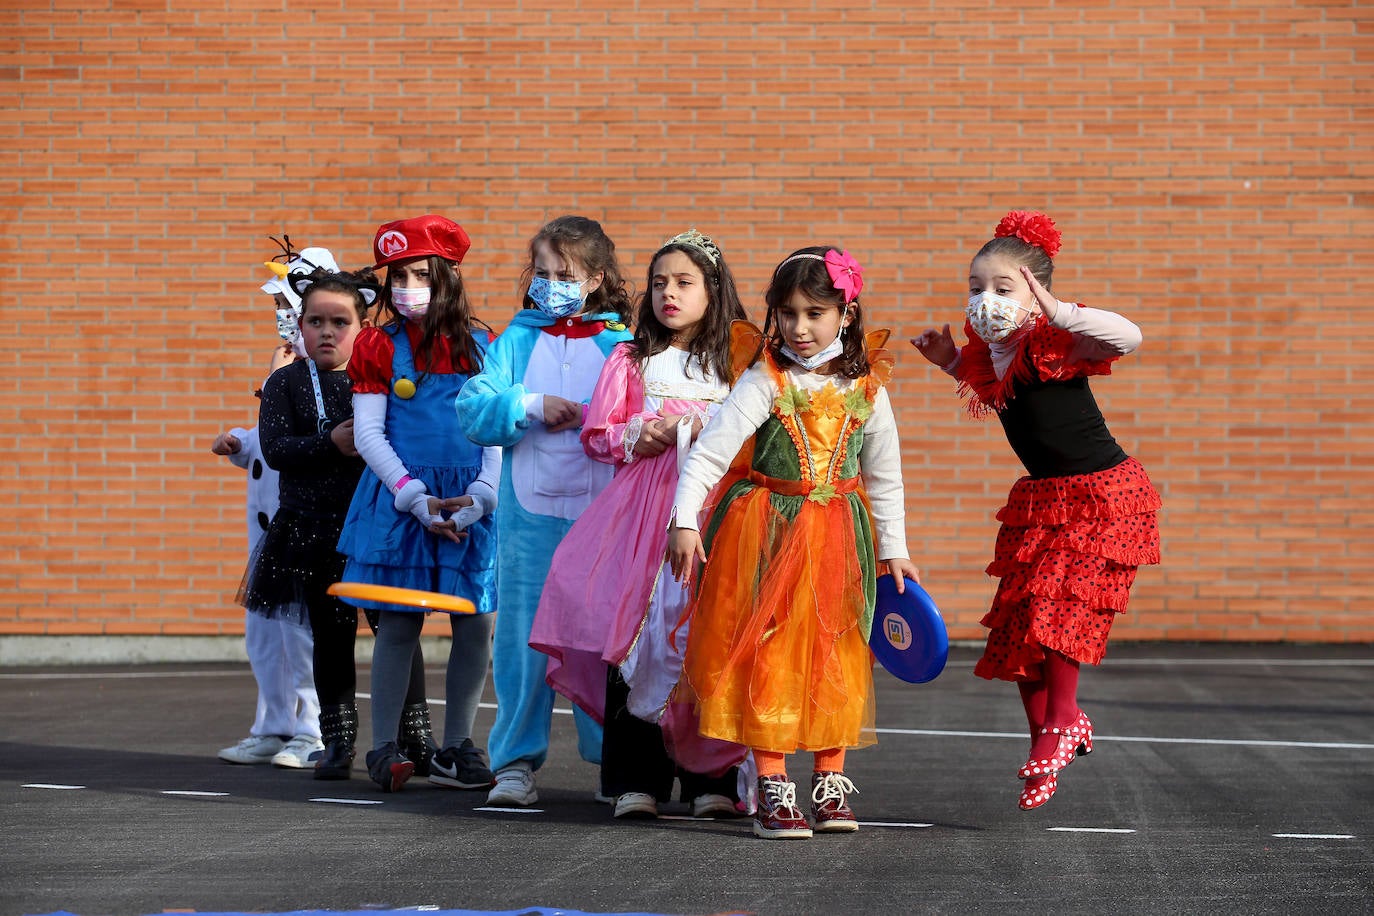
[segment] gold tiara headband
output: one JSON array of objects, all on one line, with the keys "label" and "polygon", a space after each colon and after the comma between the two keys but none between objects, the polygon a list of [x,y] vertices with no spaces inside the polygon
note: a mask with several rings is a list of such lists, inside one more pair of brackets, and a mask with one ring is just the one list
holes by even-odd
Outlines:
[{"label": "gold tiara headband", "polygon": [[694,227],[687,231],[679,234],[665,241],[661,247],[678,244],[694,248],[702,252],[711,263],[713,267],[718,267],[721,253],[718,247],[710,237],[699,232]]}]

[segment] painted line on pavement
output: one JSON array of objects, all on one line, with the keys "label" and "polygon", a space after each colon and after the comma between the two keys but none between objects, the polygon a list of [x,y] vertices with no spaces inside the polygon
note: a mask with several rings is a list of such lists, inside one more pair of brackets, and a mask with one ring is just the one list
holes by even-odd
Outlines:
[{"label": "painted line on pavement", "polygon": [[[1093,741],[1214,745],[1262,747],[1374,750],[1374,743],[1289,741],[1250,739],[1175,738],[1170,737],[1105,735],[1094,733]],[[873,729],[878,734],[935,736],[944,737],[974,737],[1027,740],[1026,732],[1009,733],[981,731],[880,728]]]},{"label": "painted line on pavement", "polygon": [[385,804],[378,800],[371,800],[325,797],[314,797],[307,800],[312,802],[364,806],[372,806]]}]

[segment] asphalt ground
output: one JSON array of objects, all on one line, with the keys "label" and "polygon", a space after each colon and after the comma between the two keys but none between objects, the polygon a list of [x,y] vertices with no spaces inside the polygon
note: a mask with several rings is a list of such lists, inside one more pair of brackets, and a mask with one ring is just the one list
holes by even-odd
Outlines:
[{"label": "asphalt ground", "polygon": [[[860,832],[787,842],[753,838],[747,820],[699,821],[682,817],[619,823],[593,797],[597,770],[576,758],[571,717],[555,714],[551,758],[538,775],[540,802],[532,812],[483,811],[486,796],[413,781],[399,794],[383,795],[359,767],[349,782],[317,782],[306,772],[226,765],[214,753],[247,733],[256,691],[246,664],[9,669],[0,678],[0,913],[287,912],[301,910],[447,910],[801,914],[896,913],[1374,913],[1374,647],[1121,645],[1082,678],[1080,700],[1096,725],[1096,751],[1064,772],[1056,798],[1037,812],[1018,811],[1016,769],[1025,756],[1024,722],[1014,687],[972,677],[974,650],[956,646],[944,673],[929,685],[911,686],[877,672],[879,744],[849,755]],[[479,715],[479,738],[489,730],[494,707],[487,702]],[[805,782],[811,761],[793,757],[793,776]],[[366,699],[360,745],[368,740]]]}]

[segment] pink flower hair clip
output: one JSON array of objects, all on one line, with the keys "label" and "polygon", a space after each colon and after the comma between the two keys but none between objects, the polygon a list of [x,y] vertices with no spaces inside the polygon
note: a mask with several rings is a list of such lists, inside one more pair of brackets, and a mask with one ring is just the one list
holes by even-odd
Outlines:
[{"label": "pink flower hair clip", "polygon": [[846,306],[858,297],[863,288],[862,268],[858,261],[846,251],[841,252],[831,249],[825,255],[824,262],[834,288],[842,293]]}]

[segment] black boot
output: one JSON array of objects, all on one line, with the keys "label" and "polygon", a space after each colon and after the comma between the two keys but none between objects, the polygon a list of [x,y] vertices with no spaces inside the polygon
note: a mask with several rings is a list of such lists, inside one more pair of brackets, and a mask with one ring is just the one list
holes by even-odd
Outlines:
[{"label": "black boot", "polygon": [[314,778],[322,780],[349,780],[355,752],[355,746],[358,724],[358,711],[355,703],[321,706],[320,722],[324,752],[315,767]]},{"label": "black boot", "polygon": [[398,743],[401,750],[408,759],[414,763],[414,776],[427,777],[430,772],[430,763],[438,748],[433,738],[430,717],[430,711],[426,702],[407,705],[403,708]]}]

